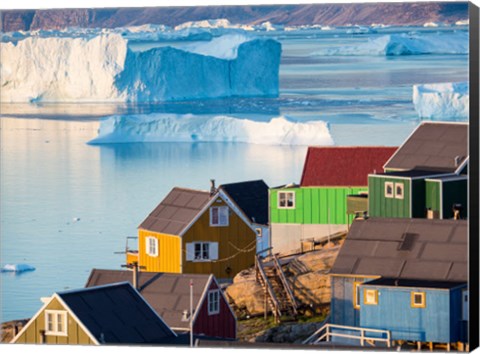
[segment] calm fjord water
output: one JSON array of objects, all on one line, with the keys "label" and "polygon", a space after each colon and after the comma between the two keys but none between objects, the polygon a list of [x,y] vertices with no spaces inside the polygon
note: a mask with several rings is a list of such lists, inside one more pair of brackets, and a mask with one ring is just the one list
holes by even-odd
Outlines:
[{"label": "calm fjord water", "polygon": [[1,273],[1,321],[30,317],[40,308],[40,297],[50,296],[55,291],[85,286],[91,268],[119,268],[125,258],[113,252],[123,250],[126,236],[135,235],[137,226],[174,186],[208,189],[210,177],[222,183],[263,178],[271,187],[300,180],[306,146],[270,146],[228,143],[179,143],[115,144],[100,146],[86,145],[88,141],[96,136],[100,117],[116,113],[163,112],[204,115],[228,114],[235,117],[266,120],[281,114],[299,120],[326,120],[336,145],[399,145],[419,122],[411,101],[412,85],[418,83],[466,81],[468,77],[468,57],[464,55],[427,55],[392,57],[376,56],[323,57],[310,55],[323,47],[363,42],[377,34],[357,35],[319,33],[315,35],[300,34],[282,35],[283,52],[280,73],[281,96],[275,99],[240,99],[185,102],[158,105],[64,104],[26,105],[2,104],[1,121],[0,229],[1,241],[0,258],[2,263],[27,263],[37,267],[35,271],[17,275]]}]

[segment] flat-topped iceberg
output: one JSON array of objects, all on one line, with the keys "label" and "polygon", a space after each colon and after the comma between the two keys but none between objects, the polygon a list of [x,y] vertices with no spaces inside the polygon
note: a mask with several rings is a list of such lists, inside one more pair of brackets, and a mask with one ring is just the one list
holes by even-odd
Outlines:
[{"label": "flat-topped iceberg", "polygon": [[333,141],[331,137],[326,123],[322,121],[298,122],[289,121],[286,117],[273,118],[269,121],[257,121],[226,116],[205,116],[162,114],[111,116],[101,121],[98,137],[90,141],[89,144],[123,143],[140,142],[235,142],[272,145],[332,145]]},{"label": "flat-topped iceberg", "polygon": [[425,118],[441,120],[458,119],[464,119],[468,118],[469,112],[469,90],[468,83],[464,82],[460,83],[447,83],[413,85],[413,101],[415,109],[420,118]]},{"label": "flat-topped iceberg", "polygon": [[321,51],[316,51],[311,55],[323,55],[332,56],[336,55],[343,56],[357,55],[370,56],[389,56],[410,55],[433,54],[468,54],[469,48],[469,39],[468,32],[464,31],[457,32],[426,34],[395,34],[385,35],[371,39],[362,44],[353,46],[345,46],[334,48],[328,48]]},{"label": "flat-topped iceberg", "polygon": [[151,102],[224,97],[278,96],[278,79],[281,49],[280,43],[270,39],[261,39],[244,36],[229,35],[196,45],[183,45],[160,47],[141,52],[134,52],[128,46],[128,41],[118,34],[98,35],[92,39],[80,38],[28,38],[15,43],[0,43],[2,56],[1,67],[0,102],[80,102]]}]

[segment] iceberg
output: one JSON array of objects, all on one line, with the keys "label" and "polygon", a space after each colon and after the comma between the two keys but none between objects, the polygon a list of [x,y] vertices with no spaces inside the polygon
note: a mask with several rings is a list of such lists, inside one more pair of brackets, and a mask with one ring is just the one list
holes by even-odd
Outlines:
[{"label": "iceberg", "polygon": [[367,42],[360,45],[330,48],[312,53],[312,55],[341,56],[359,55],[368,56],[390,56],[409,55],[432,54],[468,54],[469,48],[469,39],[468,32],[464,31],[457,31],[459,32],[427,34],[398,34],[384,35],[373,39],[369,39]]},{"label": "iceberg", "polygon": [[433,84],[413,85],[413,101],[415,109],[420,118],[424,118],[441,120],[456,119],[466,119],[469,115],[469,89],[467,81],[459,83],[445,83]]},{"label": "iceberg", "polygon": [[0,43],[1,57],[0,102],[153,102],[228,97],[279,96],[279,69],[281,50],[280,42],[270,39],[261,39],[244,36],[228,35],[216,38],[208,42],[192,45],[180,44],[155,48],[141,52],[135,52],[128,47],[128,41],[119,34],[104,34],[90,39],[84,38],[27,38],[16,43]]},{"label": "iceberg", "polygon": [[165,114],[150,114],[146,115],[117,115],[109,117],[101,121],[98,136],[89,142],[89,144],[127,143],[138,142],[234,142],[273,145],[334,145],[327,125],[324,121],[293,122],[282,116],[273,118],[269,121],[257,121],[246,119],[240,119],[228,116],[204,116]]},{"label": "iceberg", "polygon": [[14,272],[19,273],[27,271],[33,271],[36,269],[32,266],[27,264],[7,264],[1,268],[1,271],[4,272]]}]

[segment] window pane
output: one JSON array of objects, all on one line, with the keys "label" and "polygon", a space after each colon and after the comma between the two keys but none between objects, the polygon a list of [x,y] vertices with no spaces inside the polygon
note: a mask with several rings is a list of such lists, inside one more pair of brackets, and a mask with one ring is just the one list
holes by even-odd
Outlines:
[{"label": "window pane", "polygon": [[62,314],[57,314],[57,332],[63,332],[63,321],[62,321],[63,319]]},{"label": "window pane", "polygon": [[423,300],[422,294],[415,294],[414,297],[414,303],[418,305],[421,305],[423,302],[422,298]]},{"label": "window pane", "polygon": [[288,197],[287,206],[289,207],[293,207],[294,201],[294,194],[292,193],[288,193]]},{"label": "window pane", "polygon": [[281,207],[285,207],[286,205],[286,198],[285,193],[279,193],[279,206]]},{"label": "window pane", "polygon": [[202,251],[201,250],[202,244],[200,243],[195,243],[195,255],[194,253],[195,259],[201,259],[202,255]]},{"label": "window pane", "polygon": [[211,224],[214,225],[218,225],[219,221],[219,212],[218,208],[214,207],[212,208],[211,209]]},{"label": "window pane", "polygon": [[203,259],[209,259],[209,244],[207,243],[203,243]]},{"label": "window pane", "polygon": [[49,331],[53,331],[53,314],[49,313],[47,313],[47,330]]}]

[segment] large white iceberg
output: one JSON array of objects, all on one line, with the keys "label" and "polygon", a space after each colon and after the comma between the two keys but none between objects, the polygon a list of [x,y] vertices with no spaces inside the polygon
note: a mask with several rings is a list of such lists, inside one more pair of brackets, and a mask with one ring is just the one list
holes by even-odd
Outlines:
[{"label": "large white iceberg", "polygon": [[433,84],[413,85],[413,101],[415,109],[420,118],[425,118],[442,120],[455,119],[463,119],[468,118],[469,112],[469,90],[468,83],[464,82],[460,83],[445,83]]},{"label": "large white iceberg", "polygon": [[251,38],[246,36],[230,35],[194,46],[182,45],[160,47],[141,52],[132,51],[128,46],[128,41],[118,34],[98,35],[92,39],[78,38],[27,38],[16,43],[0,43],[1,59],[0,102],[33,102],[37,101],[50,102],[100,102],[104,101],[117,102],[133,101],[144,102],[241,96],[277,96],[281,45],[276,40]]},{"label": "large white iceberg", "polygon": [[332,145],[333,141],[330,135],[327,124],[322,121],[298,122],[290,121],[284,117],[273,118],[269,121],[257,121],[226,116],[204,116],[165,114],[150,114],[146,115],[129,115],[123,116],[119,115],[108,117],[100,122],[99,135],[88,143],[94,144],[137,142],[236,142],[273,145]]},{"label": "large white iceberg", "polygon": [[364,43],[359,45],[328,48],[321,51],[316,51],[311,55],[328,55],[332,56],[336,55],[343,56],[357,55],[370,56],[388,56],[409,55],[432,54],[468,54],[469,48],[469,39],[468,32],[464,31],[428,34],[395,34],[385,35],[371,39]]}]

